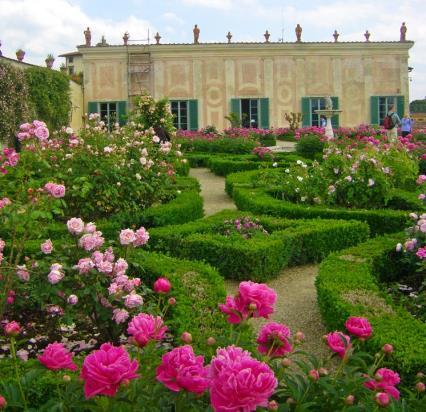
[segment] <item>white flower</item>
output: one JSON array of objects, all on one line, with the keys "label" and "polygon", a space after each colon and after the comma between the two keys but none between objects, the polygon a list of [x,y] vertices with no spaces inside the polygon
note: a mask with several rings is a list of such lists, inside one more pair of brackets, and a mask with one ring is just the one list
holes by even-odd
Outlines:
[{"label": "white flower", "polygon": [[287,167],[287,169],[285,169],[285,173],[290,173],[290,171]]},{"label": "white flower", "polygon": [[297,180],[300,182],[304,181],[303,180],[303,177],[299,176],[297,176]]},{"label": "white flower", "polygon": [[305,202],[307,198],[306,196],[302,196],[301,199],[302,202]]},{"label": "white flower", "polygon": [[374,186],[375,182],[374,179],[370,178],[368,180],[368,187],[370,187]]},{"label": "white flower", "polygon": [[301,160],[297,160],[296,164],[297,163],[299,165],[301,165],[303,162]]},{"label": "white flower", "polygon": [[136,173],[135,176],[138,180],[141,180],[142,177],[141,176],[139,173]]},{"label": "white flower", "polygon": [[67,127],[65,130],[66,133],[70,135],[73,134],[74,131],[73,130],[71,127]]},{"label": "white flower", "polygon": [[111,153],[113,150],[111,147],[107,146],[106,147],[105,146],[103,150],[104,152],[105,153]]},{"label": "white flower", "polygon": [[277,167],[278,166],[277,162],[275,162],[271,165],[274,167]]},{"label": "white flower", "polygon": [[295,192],[298,193],[300,192],[300,188],[295,188]]}]

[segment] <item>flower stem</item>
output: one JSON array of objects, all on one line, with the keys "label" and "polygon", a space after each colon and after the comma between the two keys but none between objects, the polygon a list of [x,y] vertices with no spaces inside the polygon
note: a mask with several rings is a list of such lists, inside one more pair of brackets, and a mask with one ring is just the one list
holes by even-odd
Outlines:
[{"label": "flower stem", "polygon": [[13,360],[14,368],[18,386],[22,399],[24,406],[24,410],[28,412],[28,408],[24,392],[22,387],[20,375],[18,367],[18,363],[16,355],[15,343],[15,339],[12,335],[12,337],[10,337],[11,349],[11,353]]}]

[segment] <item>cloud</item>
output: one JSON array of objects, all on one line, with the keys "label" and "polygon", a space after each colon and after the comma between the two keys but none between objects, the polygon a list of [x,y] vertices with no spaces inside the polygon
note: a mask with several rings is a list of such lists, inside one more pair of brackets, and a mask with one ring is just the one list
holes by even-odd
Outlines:
[{"label": "cloud", "polygon": [[[7,57],[15,58],[15,51],[20,48],[26,51],[25,61],[29,63],[44,65],[44,60],[48,53],[59,54],[74,50],[75,46],[84,43],[84,36],[83,31],[89,26],[92,33],[92,44],[95,44],[101,40],[101,36],[105,35],[107,42],[111,44],[121,44],[123,35],[127,30],[130,34],[130,41],[142,40],[147,38],[148,28],[152,34],[157,30],[147,21],[137,18],[131,15],[124,20],[116,21],[109,19],[93,18],[88,15],[77,5],[72,5],[70,1],[64,0],[40,0],[36,2],[31,0],[0,0],[0,20],[2,24],[2,54]],[[59,67],[58,58],[54,66]]]},{"label": "cloud", "polygon": [[180,25],[184,25],[185,24],[185,20],[184,20],[178,16],[174,13],[170,12],[165,12],[162,17],[167,21]]},{"label": "cloud", "polygon": [[224,10],[229,10],[233,7],[233,3],[237,3],[235,1],[229,0],[182,0],[182,3],[186,5],[194,6],[198,6],[202,7],[219,9]]}]

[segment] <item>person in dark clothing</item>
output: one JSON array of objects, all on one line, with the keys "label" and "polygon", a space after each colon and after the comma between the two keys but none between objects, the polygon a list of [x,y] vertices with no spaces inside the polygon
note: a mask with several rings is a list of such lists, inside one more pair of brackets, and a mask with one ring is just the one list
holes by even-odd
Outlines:
[{"label": "person in dark clothing", "polygon": [[170,136],[168,132],[161,126],[155,126],[154,129],[156,135],[160,138],[160,142],[162,143],[169,142],[170,140]]}]

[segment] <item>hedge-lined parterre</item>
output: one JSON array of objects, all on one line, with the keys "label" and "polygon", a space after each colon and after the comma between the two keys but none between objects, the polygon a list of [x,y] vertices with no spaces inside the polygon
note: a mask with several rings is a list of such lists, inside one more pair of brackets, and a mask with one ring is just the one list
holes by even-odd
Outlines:
[{"label": "hedge-lined parterre", "polygon": [[333,330],[341,328],[348,316],[354,316],[367,317],[372,324],[374,332],[372,338],[366,342],[368,348],[373,352],[378,351],[385,343],[392,343],[394,350],[389,362],[402,373],[408,375],[413,375],[420,371],[426,372],[425,366],[426,352],[426,325],[412,316],[404,309],[393,306],[390,296],[385,293],[381,282],[397,279],[404,264],[396,257],[395,244],[405,238],[403,234],[395,235],[385,237],[379,237],[329,256],[321,263],[316,285],[318,296],[318,301],[322,315],[328,327]]},{"label": "hedge-lined parterre", "polygon": [[[368,237],[369,231],[368,227],[365,223],[354,221],[343,221],[314,219],[310,220],[295,220],[281,219],[265,216],[255,216],[251,213],[225,210],[207,218],[181,225],[173,225],[161,228],[153,228],[150,232],[150,237],[149,247],[153,250],[183,258],[203,260],[216,267],[225,278],[244,280],[263,281],[275,277],[284,266],[320,261],[331,252],[363,241]],[[260,233],[248,239],[236,234],[227,236],[222,233],[224,221],[241,219],[245,217],[257,220],[269,234],[267,235]]]}]

